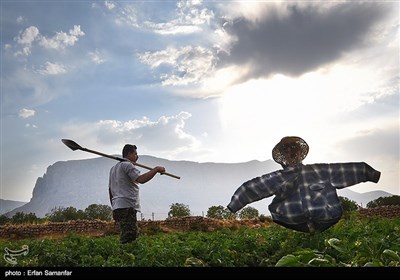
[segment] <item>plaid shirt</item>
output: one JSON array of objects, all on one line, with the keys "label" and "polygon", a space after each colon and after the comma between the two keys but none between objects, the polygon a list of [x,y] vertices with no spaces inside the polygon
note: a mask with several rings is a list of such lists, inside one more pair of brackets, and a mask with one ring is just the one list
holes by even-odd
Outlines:
[{"label": "plaid shirt", "polygon": [[278,223],[296,229],[296,225],[302,224],[306,224],[311,221],[316,223],[325,222],[332,224],[337,222],[340,218],[342,214],[342,208],[339,201],[336,190],[363,182],[371,181],[377,183],[380,177],[380,173],[364,162],[354,163],[314,164],[306,165],[300,164],[295,167],[290,167],[263,175],[250,180],[242,184],[236,191],[232,197],[231,201],[227,207],[231,212],[236,212],[248,204],[271,196],[276,195],[269,207],[273,220]]}]

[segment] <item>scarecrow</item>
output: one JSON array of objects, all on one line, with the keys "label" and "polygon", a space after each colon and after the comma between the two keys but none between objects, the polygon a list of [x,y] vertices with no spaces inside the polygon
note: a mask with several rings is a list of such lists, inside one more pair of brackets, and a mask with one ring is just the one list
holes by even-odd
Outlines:
[{"label": "scarecrow", "polygon": [[332,163],[323,163],[303,165],[302,162],[307,155],[310,147],[302,138],[295,136],[284,137],[272,150],[272,158],[281,165],[283,169],[254,178],[244,183],[235,191],[227,208],[234,213],[251,203],[275,195],[268,208],[274,222],[287,228],[306,233],[322,232],[337,223],[341,218],[343,211],[337,194],[337,190],[363,182],[378,182],[381,173],[364,162]]}]

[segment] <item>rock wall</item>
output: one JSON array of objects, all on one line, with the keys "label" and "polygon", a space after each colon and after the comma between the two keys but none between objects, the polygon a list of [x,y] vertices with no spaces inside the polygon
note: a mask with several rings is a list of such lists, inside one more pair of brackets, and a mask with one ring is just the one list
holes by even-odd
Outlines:
[{"label": "rock wall", "polygon": [[373,208],[364,209],[364,208],[358,210],[358,214],[363,216],[370,217],[374,217],[374,216],[378,217],[395,218],[399,218],[400,216],[400,205],[394,205],[390,206],[384,206]]},{"label": "rock wall", "polygon": [[52,237],[59,237],[67,235],[69,233],[90,233],[95,235],[109,232],[118,231],[117,227],[113,222],[109,222],[97,220],[90,221],[86,220],[74,220],[76,221],[60,222],[50,222],[42,224],[26,224],[8,225],[4,225],[0,227],[0,237],[8,239],[17,239],[39,237],[45,236]]},{"label": "rock wall", "polygon": [[[49,237],[61,237],[70,233],[74,233],[98,236],[104,235],[115,234],[119,233],[118,225],[114,221],[88,220],[76,220],[65,222],[50,222],[43,224],[34,224],[6,225],[0,226],[0,238],[10,239],[35,238],[44,236]],[[199,216],[189,216],[180,218],[172,218],[164,220],[154,221],[138,221],[139,228],[143,232],[165,232],[194,230],[211,231],[225,227],[236,229],[241,226],[245,226],[257,228],[270,225],[272,221],[270,219],[262,221],[260,219],[244,220],[220,220],[207,218]],[[400,218],[400,206],[384,206],[380,207],[367,209],[359,209],[358,214],[362,216],[369,217]]]},{"label": "rock wall", "polygon": [[[50,222],[42,224],[32,224],[6,225],[0,226],[0,237],[8,239],[16,239],[48,236],[57,237],[64,236],[70,233],[79,233],[94,235],[99,235],[118,234],[119,232],[118,225],[113,221],[89,220],[73,220],[75,221],[61,222]],[[183,231],[188,230],[201,230],[210,231],[223,226],[223,221],[196,216],[187,216],[189,217],[175,218],[157,221],[138,221],[138,225],[141,231],[154,231],[167,232],[175,230],[179,230]]]}]

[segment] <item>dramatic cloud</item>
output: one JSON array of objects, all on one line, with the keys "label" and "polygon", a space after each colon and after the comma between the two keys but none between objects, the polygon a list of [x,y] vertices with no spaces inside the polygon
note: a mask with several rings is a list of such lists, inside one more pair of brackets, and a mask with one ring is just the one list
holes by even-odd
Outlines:
[{"label": "dramatic cloud", "polygon": [[393,125],[386,127],[361,131],[351,138],[339,143],[338,146],[346,153],[351,153],[354,157],[358,157],[360,158],[365,157],[366,154],[371,157],[378,157],[389,158],[393,160],[399,160],[400,149],[399,142],[400,144],[399,132],[398,128],[395,123]]},{"label": "dramatic cloud", "polygon": [[[221,21],[221,25],[214,30],[209,42],[205,42],[202,46],[187,46],[183,48],[169,48],[162,50],[145,52],[138,55],[139,59],[142,63],[150,65],[152,69],[157,69],[161,84],[165,86],[175,86],[175,92],[181,92],[180,86],[191,86],[182,90],[187,95],[201,97],[221,95],[224,88],[253,79],[267,78],[275,74],[297,77],[312,71],[317,71],[323,67],[342,61],[361,59],[354,51],[358,50],[368,58],[367,49],[371,44],[381,44],[385,38],[393,38],[395,32],[391,35],[387,34],[390,30],[387,25],[393,23],[385,22],[386,29],[381,25],[390,13],[390,5],[381,5],[377,3],[330,3],[322,4],[284,3],[269,5],[258,3],[236,3],[230,8],[224,8],[231,14]],[[389,48],[384,51],[392,52]]]},{"label": "dramatic cloud", "polygon": [[33,124],[29,124],[29,123],[25,125],[25,127],[30,128],[37,128],[37,125]]},{"label": "dramatic cloud", "polygon": [[184,130],[186,120],[192,116],[187,112],[181,112],[177,115],[173,116],[161,116],[157,121],[152,121],[146,117],[136,120],[123,121],[113,120],[101,120],[95,123],[89,123],[81,124],[73,123],[62,128],[64,132],[72,137],[87,139],[96,139],[97,143],[109,148],[112,146],[118,151],[125,143],[132,143],[140,147],[141,153],[151,153],[168,157],[184,152],[199,145],[198,140]]},{"label": "dramatic cloud", "polygon": [[106,62],[106,60],[98,50],[97,49],[93,52],[89,52],[89,55],[92,61],[96,64],[101,64],[105,62]]},{"label": "dramatic cloud", "polygon": [[138,17],[137,13],[138,13],[135,7],[129,3],[126,4],[128,5],[119,5],[119,3],[111,1],[105,1],[103,6],[96,4],[98,3],[94,3],[93,2],[92,7],[102,9],[104,6],[107,14],[111,14],[113,16],[115,24],[120,25],[126,25],[135,28],[139,28],[137,16]]},{"label": "dramatic cloud", "polygon": [[85,33],[81,30],[79,25],[74,25],[74,28],[70,30],[69,31],[68,33],[62,32],[57,32],[56,35],[50,38],[42,37],[39,43],[42,46],[46,48],[53,49],[61,50],[66,48],[68,46],[72,46],[78,41],[79,37],[85,35]]},{"label": "dramatic cloud", "polygon": [[24,108],[20,110],[18,115],[20,115],[18,116],[25,119],[28,118],[33,117],[35,114],[35,110],[33,110]]},{"label": "dramatic cloud", "polygon": [[202,25],[206,24],[210,24],[210,22],[214,17],[214,13],[210,10],[206,8],[202,8],[202,1],[182,1],[178,2],[177,7],[177,16],[172,20],[168,22],[156,23],[148,21],[144,22],[143,26],[159,34],[165,35],[188,34],[197,33],[202,31]]},{"label": "dramatic cloud", "polygon": [[56,32],[56,35],[50,38],[48,38],[40,34],[39,30],[36,26],[31,26],[20,32],[19,36],[14,39],[19,45],[22,45],[22,50],[18,50],[14,55],[23,55],[27,56],[31,54],[31,49],[34,42],[36,42],[41,46],[45,48],[50,49],[62,50],[69,46],[72,46],[78,41],[79,37],[86,34],[81,30],[79,25],[75,25],[68,33],[62,32]]},{"label": "dramatic cloud", "polygon": [[15,40],[16,40],[18,44],[22,45],[22,50],[15,53],[15,55],[23,55],[27,56],[31,54],[31,48],[32,44],[39,35],[39,31],[37,27],[33,26],[31,26],[27,28],[22,32],[20,34]]},{"label": "dramatic cloud", "polygon": [[[114,16],[114,22],[118,25],[125,25],[137,29],[143,29],[162,35],[186,35],[200,32],[203,30],[202,25],[209,25],[214,16],[213,11],[203,7],[203,1],[199,0],[190,0],[177,2],[175,11],[172,15],[172,19],[168,21],[157,22],[148,18],[148,15],[143,15],[140,10],[140,4],[136,3],[125,3],[125,6],[120,3],[106,1],[104,4],[107,12]],[[162,9],[162,5],[169,5],[169,2],[158,2],[156,7]],[[146,6],[152,5],[154,3],[146,3]],[[100,6],[94,4],[93,6],[101,8]]]},{"label": "dramatic cloud", "polygon": [[376,3],[344,3],[323,8],[323,6],[289,4],[288,3],[284,15],[271,13],[255,22],[245,18],[235,19],[224,25],[224,29],[231,37],[235,39],[228,53],[219,53],[220,62],[218,67],[225,67],[232,64],[237,65],[250,66],[249,71],[242,79],[266,77],[274,73],[279,73],[292,76],[297,76],[330,63],[338,59],[345,53],[364,46],[373,27],[385,17],[389,9],[388,5],[380,5]]},{"label": "dramatic cloud", "polygon": [[113,2],[109,1],[105,1],[104,4],[107,8],[107,9],[111,10],[115,8],[115,4]]},{"label": "dramatic cloud", "polygon": [[34,40],[38,37],[39,33],[39,32],[38,28],[34,26],[31,26],[27,28],[16,38],[17,43],[20,44],[24,45],[28,45],[30,46]]},{"label": "dramatic cloud", "polygon": [[152,68],[156,68],[166,64],[171,70],[166,73],[161,74],[162,84],[168,86],[173,85],[186,85],[190,83],[196,83],[213,71],[214,57],[211,51],[202,47],[197,47],[187,46],[179,49],[171,48],[161,51],[150,53],[149,51],[142,54],[138,54],[138,57],[142,63],[148,64]]},{"label": "dramatic cloud", "polygon": [[18,24],[20,24],[24,23],[25,19],[21,16],[18,16],[16,21],[17,21]]},{"label": "dramatic cloud", "polygon": [[37,72],[43,75],[57,75],[66,73],[66,70],[64,65],[56,63],[46,62],[46,63],[45,67],[40,70]]}]

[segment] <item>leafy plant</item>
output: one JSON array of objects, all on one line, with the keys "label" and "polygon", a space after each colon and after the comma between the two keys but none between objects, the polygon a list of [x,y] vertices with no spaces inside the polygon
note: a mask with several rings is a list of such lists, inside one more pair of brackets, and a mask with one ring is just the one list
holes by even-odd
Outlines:
[{"label": "leafy plant", "polygon": [[247,206],[240,211],[238,215],[240,219],[246,219],[257,218],[259,216],[259,212],[256,208],[249,206]]},{"label": "leafy plant", "polygon": [[[196,266],[219,267],[269,267],[280,266],[303,267],[354,267],[375,266],[400,267],[400,218],[368,218],[351,214],[346,219],[342,219],[333,227],[321,233],[309,234],[290,230],[275,224],[265,227],[252,228],[243,226],[233,229],[226,227],[211,232],[197,231],[174,232],[146,231],[138,239],[131,243],[120,245],[118,235],[95,237],[80,235],[69,235],[64,238],[55,238],[12,240],[0,239],[0,248],[7,248],[13,250],[19,249],[25,245],[29,247],[29,254],[16,257],[19,267],[92,267],[96,266],[119,267],[175,267]],[[1,257],[0,266],[8,267],[15,266]]]},{"label": "leafy plant", "polygon": [[174,203],[170,206],[170,210],[168,213],[168,217],[179,217],[190,216],[190,211],[189,206],[182,203]]},{"label": "leafy plant", "polygon": [[380,197],[366,204],[367,208],[373,208],[381,206],[394,205],[400,205],[400,196],[398,195],[394,195],[392,196],[384,197]]},{"label": "leafy plant", "polygon": [[235,218],[236,216],[235,214],[231,212],[228,208],[221,205],[217,206],[212,206],[208,209],[207,213],[207,217],[210,218],[218,219],[222,220]]}]

